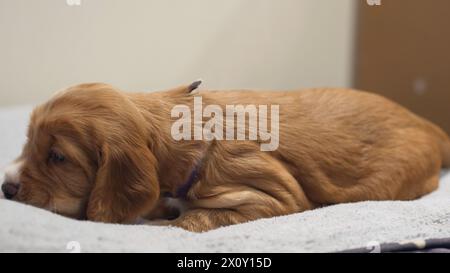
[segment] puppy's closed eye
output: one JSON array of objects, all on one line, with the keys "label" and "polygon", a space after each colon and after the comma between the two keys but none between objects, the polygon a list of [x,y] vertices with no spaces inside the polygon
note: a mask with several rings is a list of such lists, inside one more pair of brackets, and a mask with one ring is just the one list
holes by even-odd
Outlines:
[{"label": "puppy's closed eye", "polygon": [[48,157],[48,161],[51,163],[58,164],[65,162],[66,160],[65,156],[61,153],[57,151],[53,150],[50,150]]}]

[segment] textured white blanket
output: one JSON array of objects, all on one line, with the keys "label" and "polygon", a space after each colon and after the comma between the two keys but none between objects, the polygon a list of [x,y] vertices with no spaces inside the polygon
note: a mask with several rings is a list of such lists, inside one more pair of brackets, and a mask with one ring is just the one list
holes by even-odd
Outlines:
[{"label": "textured white blanket", "polygon": [[[319,252],[343,250],[348,248],[363,247],[372,242],[387,242],[426,238],[435,238],[450,237],[450,174],[443,175],[439,190],[419,200],[408,202],[367,202],[337,205],[288,216],[260,220],[244,224],[227,227],[201,234],[191,233],[177,228],[145,226],[128,226],[76,221],[33,207],[5,200],[0,200],[0,252],[36,252],[69,252],[67,246],[78,248],[83,252],[238,252]],[[0,166],[5,165],[19,153],[25,138],[25,130],[30,107],[0,109]]]}]

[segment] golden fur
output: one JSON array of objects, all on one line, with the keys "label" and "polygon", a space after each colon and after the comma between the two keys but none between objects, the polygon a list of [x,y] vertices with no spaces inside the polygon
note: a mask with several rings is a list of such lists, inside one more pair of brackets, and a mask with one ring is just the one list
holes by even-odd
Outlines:
[{"label": "golden fur", "polygon": [[[124,93],[106,84],[82,84],[55,95],[51,100],[35,109],[31,118],[27,142],[19,159],[23,162],[20,174],[20,191],[14,199],[76,218],[115,223],[131,223],[140,217],[163,218],[169,208],[165,207],[161,192],[174,193],[187,179],[198,160],[203,161],[199,179],[189,191],[185,202],[186,210],[177,219],[157,221],[156,224],[172,225],[198,232],[257,219],[300,212],[325,205],[366,200],[408,200],[417,198],[437,188],[441,166],[450,166],[450,140],[441,129],[398,105],[379,96],[365,92],[340,89],[319,89],[294,92],[200,91],[204,105],[251,104],[280,104],[280,147],[274,152],[260,152],[258,141],[174,141],[170,134],[171,122],[170,111],[175,104],[192,105],[193,97],[185,86],[163,92],[149,93]],[[49,152],[63,155],[66,160],[62,162],[49,160]]]}]

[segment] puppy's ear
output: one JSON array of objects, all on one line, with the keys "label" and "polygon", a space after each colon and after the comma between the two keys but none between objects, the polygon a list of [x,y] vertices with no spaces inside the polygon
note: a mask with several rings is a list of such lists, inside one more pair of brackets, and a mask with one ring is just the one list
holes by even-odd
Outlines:
[{"label": "puppy's ear", "polygon": [[114,143],[115,144],[105,143],[101,149],[100,162],[95,183],[88,203],[87,214],[87,219],[95,221],[113,223],[124,223],[133,221],[140,216],[148,212],[155,206],[160,194],[159,185],[157,180],[156,159],[149,149],[144,143],[140,144]]},{"label": "puppy's ear", "polygon": [[189,95],[196,94],[198,90],[197,90],[200,85],[202,84],[202,80],[200,79],[199,79],[187,85],[180,86],[169,90],[166,92],[172,92],[170,93],[186,96],[184,95]]}]

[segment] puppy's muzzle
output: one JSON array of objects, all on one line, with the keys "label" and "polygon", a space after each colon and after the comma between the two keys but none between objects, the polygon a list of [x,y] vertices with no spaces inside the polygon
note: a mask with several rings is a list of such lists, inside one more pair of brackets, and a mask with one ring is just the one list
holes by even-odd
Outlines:
[{"label": "puppy's muzzle", "polygon": [[[8,199],[12,199],[18,194],[20,187],[20,174],[23,163],[23,161],[21,160],[17,160],[5,168],[4,182],[2,183],[1,188],[2,193],[3,191],[4,198]],[[1,194],[0,197],[1,199]]]},{"label": "puppy's muzzle", "polygon": [[19,191],[20,185],[21,184],[19,184],[6,181],[2,184],[1,189],[6,199],[11,199],[15,197]]}]

